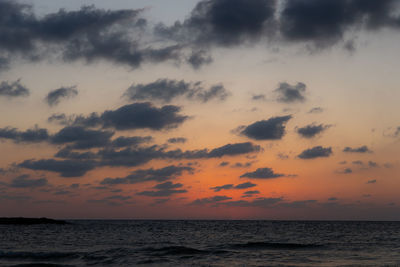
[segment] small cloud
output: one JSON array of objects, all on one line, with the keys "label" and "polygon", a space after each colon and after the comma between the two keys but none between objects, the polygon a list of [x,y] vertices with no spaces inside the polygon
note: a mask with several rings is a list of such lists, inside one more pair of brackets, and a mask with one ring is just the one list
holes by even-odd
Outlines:
[{"label": "small cloud", "polygon": [[215,192],[220,192],[218,191],[232,189],[234,187],[233,184],[225,184],[227,185],[213,187],[209,188]]},{"label": "small cloud", "polygon": [[365,146],[357,147],[358,148],[345,147],[343,150],[343,152],[350,153],[373,153],[373,151],[371,151],[368,147],[364,145]]},{"label": "small cloud", "polygon": [[315,107],[311,109],[307,112],[310,114],[318,114],[323,112],[324,110],[323,108],[319,107]]},{"label": "small cloud", "polygon": [[54,106],[59,104],[61,100],[61,99],[70,98],[74,97],[78,95],[77,86],[73,86],[69,87],[63,87],[53,90],[49,92],[45,99],[49,106]]},{"label": "small cloud", "polygon": [[267,120],[258,121],[254,123],[247,126],[241,126],[234,130],[234,132],[239,132],[240,134],[252,139],[259,140],[277,140],[281,139],[285,134],[285,124],[293,117],[290,115],[287,116],[273,117]]},{"label": "small cloud", "polygon": [[325,125],[321,124],[317,125],[315,124],[312,124],[301,127],[297,129],[297,133],[301,136],[305,138],[311,138],[315,137],[320,134],[332,126],[330,125]]},{"label": "small cloud", "polygon": [[313,159],[321,157],[329,157],[333,152],[332,153],[332,148],[330,147],[325,148],[321,146],[317,146],[312,148],[304,150],[301,154],[298,155],[299,158],[304,159]]},{"label": "small cloud", "polygon": [[184,143],[188,140],[187,139],[182,137],[178,137],[176,138],[172,138],[168,139],[168,143],[176,144],[179,143]]},{"label": "small cloud", "polygon": [[277,96],[276,100],[279,102],[289,103],[300,102],[304,102],[306,98],[305,97],[306,86],[305,84],[300,82],[295,85],[291,85],[285,82],[281,83],[280,83],[279,87],[273,91],[277,94]]},{"label": "small cloud", "polygon": [[235,186],[235,189],[246,189],[251,188],[256,186],[258,185],[250,182],[244,182],[246,183],[242,183]]},{"label": "small cloud", "polygon": [[15,97],[20,97],[29,96],[30,93],[28,88],[27,88],[20,83],[20,80],[18,80],[14,82],[8,82],[4,81],[0,83],[0,97],[3,96],[12,98]]},{"label": "small cloud", "polygon": [[365,183],[369,184],[374,184],[378,181],[375,179],[371,180],[370,180]]},{"label": "small cloud", "polygon": [[274,171],[270,168],[258,168],[256,171],[252,172],[248,172],[240,176],[240,178],[244,178],[244,177],[248,178],[257,179],[272,179],[286,176],[284,174],[280,174],[274,173]]}]

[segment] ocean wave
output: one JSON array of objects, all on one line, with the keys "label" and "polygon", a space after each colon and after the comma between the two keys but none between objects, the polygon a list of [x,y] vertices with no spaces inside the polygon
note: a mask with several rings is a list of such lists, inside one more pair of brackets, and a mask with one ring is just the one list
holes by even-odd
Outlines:
[{"label": "ocean wave", "polygon": [[230,248],[237,249],[267,249],[284,250],[305,249],[312,249],[319,248],[323,247],[323,245],[317,244],[312,244],[290,243],[286,243],[264,242],[246,242],[248,243],[233,244],[229,245]]},{"label": "ocean wave", "polygon": [[17,260],[26,260],[24,259],[33,260],[59,260],[74,259],[79,257],[79,254],[75,252],[36,252],[16,251],[0,251],[0,259]]},{"label": "ocean wave", "polygon": [[225,253],[228,251],[218,250],[205,250],[197,249],[189,247],[181,246],[167,246],[165,247],[157,248],[149,247],[142,250],[142,251],[149,252],[155,254],[159,256],[176,255],[189,255],[208,254],[214,254]]},{"label": "ocean wave", "polygon": [[76,265],[71,265],[57,264],[45,263],[39,262],[41,263],[34,263],[20,264],[8,266],[11,267],[73,267]]}]

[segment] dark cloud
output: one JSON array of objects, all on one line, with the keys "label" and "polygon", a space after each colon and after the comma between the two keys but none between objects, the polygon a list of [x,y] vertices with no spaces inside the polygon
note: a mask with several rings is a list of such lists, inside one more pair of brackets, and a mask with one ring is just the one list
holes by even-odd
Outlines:
[{"label": "dark cloud", "polygon": [[101,117],[105,127],[112,127],[118,130],[138,129],[149,128],[147,129],[158,130],[176,128],[189,117],[178,114],[180,107],[169,105],[158,108],[153,106],[149,103],[133,103],[135,104],[126,105],[114,111],[105,111]]},{"label": "dark cloud", "polygon": [[280,29],[283,37],[290,41],[298,41],[311,42],[318,47],[324,47],[332,45],[343,39],[347,30],[356,27],[362,27],[366,29],[375,30],[384,27],[398,27],[399,23],[399,18],[391,12],[395,9],[396,0],[385,0],[381,1],[371,0],[329,0],[325,1],[313,0],[289,0],[286,4],[282,12]]},{"label": "dark cloud", "polygon": [[273,117],[267,120],[258,121],[250,125],[246,126],[241,126],[234,131],[239,131],[243,135],[249,138],[257,140],[277,140],[281,139],[285,134],[285,124],[293,117],[289,115],[290,116]]},{"label": "dark cloud", "polygon": [[197,199],[190,203],[190,205],[197,205],[214,204],[219,203],[224,201],[232,199],[231,197],[223,196],[213,196],[215,197],[205,198]]},{"label": "dark cloud", "polygon": [[178,97],[184,97],[190,100],[197,100],[203,102],[207,102],[213,99],[224,100],[229,94],[223,85],[214,85],[207,89],[203,86],[202,82],[189,82],[165,79],[158,79],[157,81],[146,84],[135,84],[128,88],[125,94],[129,99],[134,101],[149,100],[159,100],[163,102],[169,102]]},{"label": "dark cloud", "polygon": [[370,180],[365,183],[369,184],[374,184],[378,181],[375,179],[371,180]]},{"label": "dark cloud", "polygon": [[368,165],[370,168],[374,168],[379,167],[378,163],[371,161],[370,162],[369,160]]},{"label": "dark cloud", "polygon": [[395,137],[399,137],[400,135],[400,127],[397,127],[394,134]]},{"label": "dark cloud", "polygon": [[176,138],[172,138],[168,139],[168,143],[176,144],[179,143],[184,143],[188,140],[187,139],[182,137],[178,137]]},{"label": "dark cloud", "polygon": [[65,114],[53,114],[48,120],[48,121],[57,123],[62,125],[91,127],[97,127],[101,126],[107,128],[114,128],[118,130],[146,129],[158,130],[176,128],[189,118],[179,114],[180,107],[172,105],[167,105],[160,108],[154,106],[150,103],[146,102],[147,103],[136,103],[123,106],[115,110],[107,110],[100,115],[96,113],[92,113],[88,116],[80,115],[67,117]]},{"label": "dark cloud", "polygon": [[46,178],[32,179],[28,176],[30,175],[20,175],[12,180],[9,186],[11,187],[18,188],[32,188],[45,186],[49,183],[48,182]]},{"label": "dark cloud", "polygon": [[16,166],[20,167],[25,168],[33,170],[50,171],[59,173],[63,177],[79,177],[85,175],[89,171],[95,168],[96,166],[95,162],[91,161],[73,160],[66,160],[60,161],[52,159],[43,159],[39,160],[26,160]]},{"label": "dark cloud", "polygon": [[250,182],[244,182],[246,183],[242,183],[235,186],[235,189],[246,189],[251,188],[257,186],[257,185]]},{"label": "dark cloud", "polygon": [[265,100],[266,98],[267,97],[263,94],[258,94],[260,95],[254,95],[252,96],[252,100]]},{"label": "dark cloud", "polygon": [[[14,82],[8,82],[4,81],[0,83],[0,98],[1,96],[10,97],[14,97],[29,96],[30,93],[28,88],[27,88],[20,83],[20,80],[18,80]],[[1,40],[0,42],[0,47],[1,45]],[[0,1],[0,5],[1,7],[1,3]],[[1,10],[0,13],[1,15]],[[1,21],[0,24],[1,26]],[[1,29],[0,31],[1,33]]]},{"label": "dark cloud", "polygon": [[317,146],[312,148],[304,150],[301,154],[298,155],[299,158],[304,159],[312,159],[320,157],[329,157],[332,153],[332,148],[330,147],[325,148],[321,146]]},{"label": "dark cloud", "polygon": [[87,149],[97,147],[103,147],[107,145],[110,141],[110,139],[114,132],[97,130],[86,129],[80,126],[67,126],[59,131],[59,132],[52,136],[51,142],[55,144],[69,144],[69,147],[75,149]]},{"label": "dark cloud", "polygon": [[213,187],[211,187],[209,188],[215,192],[218,192],[222,190],[224,190],[233,189],[234,187],[234,185],[232,184],[227,184],[225,185]]},{"label": "dark cloud", "polygon": [[247,191],[243,193],[243,195],[248,197],[251,196],[255,195],[256,194],[260,194],[260,191],[256,190],[252,190],[254,191]]},{"label": "dark cloud", "polygon": [[238,162],[234,164],[230,167],[235,168],[247,168],[251,166],[254,162],[246,162],[244,163]]},{"label": "dark cloud", "polygon": [[147,26],[147,21],[140,17],[143,9],[137,10],[126,9],[122,10],[108,10],[98,9],[93,6],[85,6],[75,11],[68,11],[61,9],[55,13],[48,14],[40,18],[36,17],[31,6],[18,4],[13,1],[2,0],[0,4],[0,10],[7,10],[7,12],[1,12],[0,31],[4,39],[0,41],[0,51],[4,54],[3,58],[7,58],[11,55],[19,56],[31,61],[49,58],[55,54],[67,62],[83,60],[88,63],[99,61],[105,61],[128,66],[132,68],[138,68],[144,63],[157,63],[169,61],[180,62],[183,46],[180,44],[169,45],[165,42],[154,44],[142,41],[141,36],[145,33]]},{"label": "dark cloud", "polygon": [[362,161],[358,160],[357,161],[353,161],[352,164],[357,165],[364,165],[364,163]]},{"label": "dark cloud", "polygon": [[70,98],[74,97],[78,95],[78,91],[76,86],[72,86],[70,87],[63,87],[53,90],[49,92],[45,99],[49,106],[54,106],[59,104],[62,99],[66,98]]},{"label": "dark cloud", "polygon": [[100,183],[104,185],[128,184],[139,183],[143,182],[152,181],[162,182],[168,180],[173,179],[180,176],[185,172],[193,173],[194,169],[190,167],[178,166],[171,165],[166,167],[158,169],[140,169],[133,172],[129,175],[123,178],[106,178]]},{"label": "dark cloud", "polygon": [[70,147],[64,147],[55,154],[54,156],[58,158],[70,159],[77,160],[92,160],[98,158],[96,154],[94,152],[88,151],[82,153],[80,152],[72,151]]},{"label": "dark cloud", "polygon": [[13,140],[14,142],[19,143],[19,142],[34,143],[46,141],[48,140],[50,136],[49,135],[47,129],[39,128],[36,126],[35,128],[26,130],[27,131],[19,131],[15,128],[10,128],[8,127],[4,128],[0,128],[0,138]]},{"label": "dark cloud", "polygon": [[154,139],[150,136],[143,136],[145,137],[140,136],[136,136],[130,137],[121,136],[117,138],[113,140],[112,139],[111,146],[116,148],[129,147],[136,147],[144,143],[147,143],[152,141]]},{"label": "dark cloud", "polygon": [[218,165],[222,167],[229,165],[229,162],[222,162]]},{"label": "dark cloud", "polygon": [[244,142],[246,143],[242,143],[228,144],[218,148],[216,148],[210,151],[206,156],[210,158],[228,156],[226,155],[232,156],[251,153],[258,152],[261,150],[261,146],[255,145],[249,142]]},{"label": "dark cloud", "polygon": [[179,194],[188,192],[187,190],[183,189],[177,189],[182,187],[183,185],[179,183],[175,184],[171,182],[164,182],[166,183],[159,184],[153,187],[153,188],[158,190],[154,191],[143,191],[136,194],[140,195],[152,197],[167,197],[175,194]]},{"label": "dark cloud", "polygon": [[300,82],[295,85],[291,85],[285,82],[281,83],[280,83],[279,87],[273,91],[277,94],[277,98],[276,100],[280,102],[287,103],[302,102],[306,99],[304,95],[306,90],[306,86],[305,84]]},{"label": "dark cloud", "polygon": [[280,174],[274,173],[274,171],[270,168],[258,168],[256,171],[252,172],[248,172],[240,176],[242,178],[247,177],[245,178],[260,179],[270,179],[282,177],[286,176],[284,174]]},{"label": "dark cloud", "polygon": [[97,155],[101,161],[101,165],[116,166],[137,166],[148,162],[154,159],[173,159],[177,160],[184,159],[196,159],[217,158],[225,156],[233,156],[246,154],[260,151],[260,147],[251,143],[238,143],[234,144],[229,144],[209,151],[208,149],[183,151],[179,149],[166,151],[164,147],[152,146],[153,147],[128,148],[121,150],[107,149],[99,151]]},{"label": "dark cloud", "polygon": [[357,148],[345,147],[343,150],[343,152],[352,153],[370,153],[374,152],[372,151],[366,146],[362,146]]},{"label": "dark cloud", "polygon": [[326,130],[327,129],[331,127],[330,125],[325,125],[321,124],[317,125],[315,124],[311,124],[303,127],[298,128],[297,131],[298,134],[305,138],[312,138],[320,134]]},{"label": "dark cloud", "polygon": [[318,114],[323,112],[324,110],[323,108],[319,107],[315,107],[311,109],[308,111],[308,113],[313,114]]},{"label": "dark cloud", "polygon": [[167,27],[163,25],[159,25],[156,31],[159,35],[182,42],[191,43],[196,46],[207,46],[215,44],[222,46],[230,46],[245,43],[259,39],[261,36],[266,35],[273,31],[275,22],[274,20],[275,0],[254,0],[250,2],[245,0],[218,0],[214,1],[204,0],[198,3],[191,13],[190,17],[182,23],[176,22],[172,27]]},{"label": "dark cloud", "polygon": [[344,174],[349,174],[353,173],[353,170],[350,168],[346,168],[343,170],[339,171],[339,173]]},{"label": "dark cloud", "polygon": [[209,55],[207,51],[203,50],[198,50],[196,51],[192,51],[191,55],[187,58],[187,63],[188,63],[196,70],[201,68],[202,66],[211,64],[213,61],[212,57]]}]

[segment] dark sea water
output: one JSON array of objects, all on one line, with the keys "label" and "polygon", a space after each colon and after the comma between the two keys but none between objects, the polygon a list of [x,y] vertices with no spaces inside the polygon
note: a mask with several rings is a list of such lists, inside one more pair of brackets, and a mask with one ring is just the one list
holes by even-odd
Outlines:
[{"label": "dark sea water", "polygon": [[156,266],[400,266],[400,222],[333,222],[259,221],[72,221],[70,225],[42,225],[20,226],[0,225],[0,266]]}]

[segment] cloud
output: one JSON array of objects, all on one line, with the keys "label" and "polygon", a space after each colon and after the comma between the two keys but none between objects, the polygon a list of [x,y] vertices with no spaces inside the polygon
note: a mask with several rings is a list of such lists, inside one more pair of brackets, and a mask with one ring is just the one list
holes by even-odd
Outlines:
[{"label": "cloud", "polygon": [[182,137],[178,137],[176,138],[172,138],[168,139],[168,143],[176,144],[179,143],[184,143],[188,140],[187,139]]},{"label": "cloud", "polygon": [[231,197],[225,196],[212,196],[214,197],[204,198],[197,199],[190,203],[190,205],[199,205],[214,204],[222,202],[228,200],[232,199]]},{"label": "cloud", "polygon": [[285,124],[293,117],[289,115],[288,116],[274,117],[267,120],[258,121],[250,125],[246,126],[241,126],[234,131],[240,131],[240,134],[252,139],[259,140],[277,140],[281,139],[285,134]]},{"label": "cloud", "polygon": [[254,145],[251,143],[237,143],[235,144],[229,144],[213,149],[210,152],[208,149],[183,151],[179,149],[166,151],[164,147],[153,146],[151,147],[129,148],[117,151],[113,149],[100,150],[96,155],[100,160],[102,166],[137,166],[148,162],[154,159],[173,159],[177,160],[184,159],[196,159],[219,158],[225,156],[234,156],[257,152],[261,149],[258,145]]},{"label": "cloud", "polygon": [[218,192],[222,190],[237,189],[245,189],[257,186],[257,185],[250,182],[246,182],[241,184],[236,185],[236,186],[232,184],[228,184],[220,186],[213,187],[209,188],[215,192]]},{"label": "cloud", "polygon": [[305,84],[300,82],[295,85],[291,85],[285,82],[281,83],[280,83],[279,87],[273,91],[277,94],[277,96],[276,100],[279,102],[288,103],[301,102],[305,101],[306,98],[305,98],[304,94],[306,90],[306,86]]},{"label": "cloud", "polygon": [[321,124],[317,125],[315,124],[311,124],[303,127],[298,128],[297,131],[298,134],[305,138],[312,138],[320,134],[326,130],[327,129],[331,127],[330,125],[325,125]]},{"label": "cloud", "polygon": [[220,46],[232,46],[257,40],[262,36],[270,33],[274,29],[273,25],[275,24],[274,18],[275,0],[254,0],[250,2],[245,0],[217,0],[213,1],[205,0],[199,2],[192,11],[190,17],[186,19],[183,23],[177,22],[171,27],[167,27],[163,25],[159,25],[156,31],[160,36],[176,40],[180,42],[188,42],[194,45],[199,46],[219,45]]},{"label": "cloud", "polygon": [[256,171],[252,172],[248,172],[240,176],[240,178],[244,178],[259,179],[270,179],[282,177],[286,176],[284,174],[280,174],[274,173],[274,171],[270,168],[258,168]]},{"label": "cloud", "polygon": [[257,185],[250,182],[244,182],[246,183],[242,183],[235,186],[235,189],[246,189],[251,188],[257,186]]},{"label": "cloud", "polygon": [[373,153],[373,151],[371,151],[368,147],[364,145],[364,146],[359,147],[357,148],[345,147],[343,150],[343,152],[352,153]]},{"label": "cloud", "polygon": [[164,182],[166,183],[159,184],[153,187],[153,188],[158,190],[156,191],[143,191],[136,194],[139,195],[153,197],[167,197],[175,194],[179,194],[188,192],[187,190],[183,189],[177,189],[182,187],[183,185],[179,183],[175,184],[171,182]]},{"label": "cloud", "polygon": [[242,197],[250,197],[256,194],[260,194],[260,191],[256,190],[252,190],[254,191],[248,191],[244,192]]},{"label": "cloud", "polygon": [[112,139],[111,146],[115,148],[130,147],[136,147],[144,143],[147,143],[152,141],[154,139],[150,136],[143,136],[145,137],[140,136],[136,136],[130,137],[121,136],[117,138],[113,140]]},{"label": "cloud", "polygon": [[315,107],[311,109],[307,112],[310,114],[318,114],[323,112],[324,110],[323,108],[319,107]]},{"label": "cloud", "polygon": [[69,87],[63,87],[53,90],[49,92],[45,99],[49,106],[54,106],[59,104],[62,99],[75,97],[76,96],[78,95],[78,91],[76,86],[73,86]]},{"label": "cloud", "polygon": [[215,192],[218,192],[222,190],[224,190],[233,189],[234,187],[234,185],[232,184],[227,184],[225,185],[213,187],[211,187],[209,188]]},{"label": "cloud", "polygon": [[31,6],[19,4],[12,1],[2,0],[0,4],[0,10],[8,10],[1,13],[2,20],[0,21],[1,33],[4,38],[0,43],[0,49],[3,53],[21,56],[29,60],[36,60],[51,56],[53,54],[60,55],[65,62],[83,60],[89,63],[101,60],[136,68],[145,62],[160,62],[179,59],[181,47],[176,45],[171,46],[153,47],[149,45],[142,44],[137,36],[142,33],[147,21],[140,17],[143,10],[109,10],[97,9],[93,6],[85,6],[76,11],[66,11],[62,9],[55,13],[48,14],[39,19],[35,15]]},{"label": "cloud", "polygon": [[[9,83],[9,82],[4,81],[0,83],[0,98],[1,96],[10,97],[16,97],[29,96],[30,92],[29,89],[24,86],[20,83],[20,80],[17,80],[17,81]],[[0,42],[1,44],[1,40]]]},{"label": "cloud", "polygon": [[103,147],[107,145],[110,141],[110,139],[114,132],[108,131],[94,130],[86,129],[80,126],[67,126],[62,129],[51,138],[51,142],[55,144],[70,144],[69,147],[75,149],[87,149],[97,147]]},{"label": "cloud", "polygon": [[201,68],[202,66],[211,64],[213,61],[212,57],[209,55],[207,51],[203,50],[199,50],[195,51],[192,51],[191,55],[188,57],[186,61],[196,70]]},{"label": "cloud", "polygon": [[188,119],[188,116],[180,115],[179,113],[181,109],[180,107],[172,105],[166,105],[159,108],[154,106],[148,102],[143,103],[136,103],[123,106],[115,110],[107,110],[100,115],[96,113],[92,113],[88,116],[78,115],[68,117],[64,114],[54,114],[48,118],[48,122],[56,122],[62,125],[89,127],[97,127],[114,128],[117,130],[127,130],[142,129],[161,130],[175,128]]},{"label": "cloud", "polygon": [[255,145],[249,142],[244,142],[246,143],[241,143],[229,144],[216,148],[207,153],[207,157],[212,158],[218,157],[218,158],[229,155],[229,156],[233,156],[238,155],[251,153],[255,152],[259,152],[261,150],[261,146]]},{"label": "cloud", "polygon": [[365,183],[369,184],[374,184],[378,181],[375,179],[371,180],[370,180]]},{"label": "cloud", "polygon": [[229,92],[225,89],[223,85],[214,85],[207,89],[202,84],[202,82],[186,82],[183,80],[158,79],[157,81],[146,84],[134,84],[127,89],[124,95],[133,101],[152,100],[159,100],[163,102],[168,103],[174,99],[180,97],[184,97],[187,99],[200,101],[204,103],[214,99],[217,99],[221,101],[225,99],[229,96]]},{"label": "cloud", "polygon": [[299,158],[304,159],[312,159],[320,157],[329,157],[332,153],[332,148],[330,147],[325,148],[321,146],[317,146],[312,148],[304,150],[301,154],[298,155]]},{"label": "cloud", "polygon": [[352,28],[359,27],[372,30],[376,30],[385,27],[398,27],[398,17],[394,17],[392,12],[396,1],[390,0],[379,1],[347,0],[330,0],[326,1],[312,0],[292,0],[285,3],[280,20],[280,32],[284,39],[291,42],[311,42],[315,47],[322,48],[333,45],[338,42],[344,39],[345,33]]},{"label": "cloud", "polygon": [[178,114],[180,107],[169,105],[158,108],[153,106],[149,103],[133,103],[135,104],[126,105],[114,111],[105,111],[101,117],[105,127],[112,127],[118,130],[122,130],[141,129],[146,128],[154,130],[158,130],[176,128],[185,121],[189,117]]},{"label": "cloud", "polygon": [[379,167],[378,163],[371,161],[369,161],[368,164],[369,167],[372,168]]},{"label": "cloud", "polygon": [[152,169],[154,168],[146,169],[141,169],[134,171],[129,175],[123,178],[106,178],[100,183],[103,185],[129,184],[139,183],[143,182],[152,181],[162,182],[168,180],[173,179],[180,176],[185,172],[193,173],[194,169],[190,167],[187,167],[170,165],[166,167],[158,169]]},{"label": "cloud", "polygon": [[84,175],[89,171],[95,168],[96,166],[95,162],[91,161],[73,160],[66,160],[60,161],[52,159],[42,159],[40,160],[26,160],[16,166],[20,167],[35,170],[49,171],[59,173],[63,177],[80,177]]},{"label": "cloud", "polygon": [[28,175],[24,174],[26,175],[21,175],[17,177],[12,180],[9,186],[11,187],[18,188],[33,188],[45,186],[49,183],[48,182],[46,178],[32,179],[30,179],[29,175]]},{"label": "cloud", "polygon": [[35,128],[29,129],[25,131],[19,131],[15,128],[5,127],[7,128],[0,128],[0,138],[13,140],[14,142],[18,143],[22,142],[23,143],[34,143],[46,141],[48,140],[50,136],[47,130],[48,129],[38,128],[36,125]]},{"label": "cloud", "polygon": [[338,171],[338,173],[345,174],[349,174],[353,173],[353,170],[350,168],[345,168],[344,170]]}]

